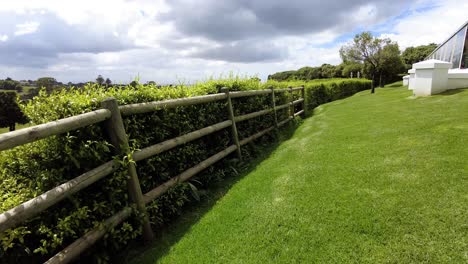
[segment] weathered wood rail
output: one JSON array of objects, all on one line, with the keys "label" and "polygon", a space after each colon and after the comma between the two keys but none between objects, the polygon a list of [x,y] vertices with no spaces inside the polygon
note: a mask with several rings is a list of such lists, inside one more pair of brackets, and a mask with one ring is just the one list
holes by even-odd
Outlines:
[{"label": "weathered wood rail", "polygon": [[[110,97],[101,103],[103,109],[7,133],[0,135],[0,151],[9,149],[51,136],[60,134],[94,124],[104,122],[107,134],[118,155],[130,155],[127,135],[121,117],[165,109],[226,100],[227,110],[229,119],[195,131],[146,147],[131,154],[134,161],[138,162],[231,126],[232,132],[232,145],[185,171],[146,193],[142,193],[134,162],[130,162],[127,167],[129,196],[136,209],[145,217],[142,222],[144,240],[151,240],[153,236],[145,205],[159,197],[176,184],[186,181],[203,170],[234,152],[241,158],[241,147],[275,129],[284,125],[299,115],[305,114],[304,93],[304,86],[295,88],[255,90],[230,92],[227,88],[222,88],[222,93],[193,97],[118,106],[117,101]],[[118,162],[111,160],[26,202],[0,214],[0,234],[8,229],[13,228],[30,219],[67,197],[81,190],[116,171],[122,165]],[[132,214],[132,207],[125,207],[119,212],[105,220],[97,227],[89,231],[80,238],[52,257],[45,263],[67,263],[72,261],[105,235],[110,230],[120,224]],[[266,95],[271,96],[271,108],[238,116],[234,115],[232,100],[235,98]],[[243,139],[239,139],[236,123],[241,122],[274,112],[274,122],[272,126]],[[291,101],[285,104],[276,106],[275,93],[289,92]],[[288,108],[288,118],[279,121],[277,111]],[[294,100],[292,95],[293,91],[301,91],[300,99]],[[302,104],[302,110],[294,112],[296,104]]]}]

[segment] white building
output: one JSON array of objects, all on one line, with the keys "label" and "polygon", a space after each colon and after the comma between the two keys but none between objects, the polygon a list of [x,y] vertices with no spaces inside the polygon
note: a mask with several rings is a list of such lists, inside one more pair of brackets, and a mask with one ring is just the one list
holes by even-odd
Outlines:
[{"label": "white building", "polygon": [[408,85],[408,89],[413,90],[414,95],[420,96],[429,95],[440,93],[450,89],[464,88],[468,88],[468,36],[467,31],[468,21],[445,41],[440,45],[429,55],[425,61],[414,63],[412,69],[408,70],[409,75],[403,77],[404,85]]}]

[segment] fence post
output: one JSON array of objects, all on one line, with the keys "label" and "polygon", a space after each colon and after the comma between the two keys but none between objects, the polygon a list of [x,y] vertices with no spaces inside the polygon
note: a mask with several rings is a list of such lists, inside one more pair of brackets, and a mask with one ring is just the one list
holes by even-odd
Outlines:
[{"label": "fence post", "polygon": [[290,108],[289,106],[290,118],[293,119],[294,117],[294,106],[293,102],[294,100],[292,88],[290,85],[288,88],[289,89],[290,101]]},{"label": "fence post", "polygon": [[242,158],[238,133],[235,120],[231,97],[229,91],[230,90],[226,87],[222,87],[220,91],[225,93],[227,97],[227,106],[229,117],[229,118],[232,122],[232,135],[233,141],[237,148],[237,154],[239,159],[243,159]]},{"label": "fence post", "polygon": [[302,104],[303,106],[303,117],[306,117],[306,107],[305,92],[305,87],[304,85],[300,86],[302,87],[301,94],[303,100],[304,100]]},{"label": "fence post", "polygon": [[[107,120],[104,123],[111,142],[115,148],[116,154],[123,155],[127,155],[130,153],[128,139],[125,130],[121,115],[116,99],[111,97],[101,102],[101,106],[111,111],[111,117]],[[143,223],[143,238],[145,241],[149,241],[153,239],[153,234],[146,209],[143,199],[143,196],[136,169],[134,162],[129,162],[128,167],[128,177],[127,186],[131,201],[136,204],[138,212],[144,216]]]},{"label": "fence post", "polygon": [[272,102],[272,106],[274,114],[274,117],[275,127],[278,128],[278,121],[277,117],[276,104],[274,88],[271,86],[270,85],[271,92]]}]

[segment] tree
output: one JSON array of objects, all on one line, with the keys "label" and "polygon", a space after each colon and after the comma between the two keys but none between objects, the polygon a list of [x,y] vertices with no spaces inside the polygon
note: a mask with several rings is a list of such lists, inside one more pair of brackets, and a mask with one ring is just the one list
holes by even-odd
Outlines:
[{"label": "tree", "polygon": [[284,71],[282,72],[278,72],[268,76],[268,80],[273,80],[282,81],[289,80],[295,75],[296,71]]},{"label": "tree", "polygon": [[33,98],[39,94],[39,88],[31,88],[27,93],[22,95],[20,99],[24,101],[29,100]]},{"label": "tree", "polygon": [[102,75],[98,75],[97,79],[96,77],[96,82],[100,85],[102,85],[104,82],[104,77],[103,79]]},{"label": "tree", "polygon": [[422,45],[414,47],[409,47],[405,49],[401,56],[404,63],[405,63],[406,69],[410,69],[412,68],[412,64],[425,60],[426,57],[433,51],[437,48],[437,44],[433,43],[426,45]]},{"label": "tree", "polygon": [[57,82],[55,78],[49,77],[41,77],[43,78],[39,78],[36,82],[37,87],[40,88],[45,88],[47,92],[47,93],[51,93],[54,89],[54,87],[56,83]]},{"label": "tree", "polygon": [[129,84],[130,86],[135,87],[139,84],[138,81],[135,80],[133,81]]},{"label": "tree", "polygon": [[385,82],[386,83],[393,81],[396,81],[399,73],[405,72],[405,66],[401,58],[400,53],[399,47],[397,43],[390,43],[383,47],[378,56],[379,60],[379,65],[377,70],[379,77],[379,84],[382,88]]},{"label": "tree", "polygon": [[392,43],[390,39],[381,39],[373,36],[371,32],[362,32],[361,34],[357,34],[354,38],[352,42],[341,47],[340,51],[340,55],[344,62],[355,62],[364,64],[364,68],[368,75],[370,75],[372,80],[372,86],[371,93],[375,93],[375,78],[378,73],[383,73],[383,68],[387,66],[381,64],[387,62],[381,57],[385,54],[381,52],[384,48],[384,47]]},{"label": "tree", "polygon": [[334,66],[330,64],[322,64],[322,66],[320,66],[320,78],[331,78],[335,77],[335,66]]},{"label": "tree", "polygon": [[112,83],[112,81],[108,78],[106,78],[105,82],[106,86],[110,86]]},{"label": "tree", "polygon": [[23,113],[18,105],[17,100],[17,96],[16,92],[0,92],[0,127],[9,127],[9,131],[14,131],[16,123],[27,123],[27,118]]},{"label": "tree", "polygon": [[15,90],[20,93],[21,91],[22,93],[23,88],[20,83],[20,82],[13,80],[10,78],[8,77],[4,80],[0,80],[0,90]]},{"label": "tree", "polygon": [[363,65],[362,63],[352,62],[345,62],[340,65],[343,65],[342,75],[340,76],[347,78],[348,78],[352,75],[350,74],[353,73],[353,76],[357,77],[357,72],[360,72],[362,76],[363,72]]}]

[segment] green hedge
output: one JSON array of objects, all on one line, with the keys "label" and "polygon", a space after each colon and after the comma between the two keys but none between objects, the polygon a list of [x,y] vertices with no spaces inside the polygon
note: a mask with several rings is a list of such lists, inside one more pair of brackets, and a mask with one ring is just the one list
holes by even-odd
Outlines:
[{"label": "green hedge", "polygon": [[[0,152],[0,211],[5,211],[113,158],[112,147],[107,141],[101,123],[61,135],[55,136],[9,150]],[[254,79],[231,78],[220,80],[211,80],[190,86],[162,87],[143,85],[109,88],[91,84],[81,89],[63,90],[48,96],[44,91],[22,108],[33,123],[38,124],[83,113],[100,108],[100,102],[110,96],[115,97],[120,104],[127,104],[218,93],[222,87],[229,87],[231,91],[276,88],[306,85],[306,104],[310,110],[320,104],[348,96],[371,87],[369,81],[353,79],[331,80],[316,82],[280,82],[270,81],[263,84]],[[110,175],[84,190],[55,205],[22,226],[11,229],[1,236],[0,260],[13,263],[33,263],[43,261],[81,236],[86,232],[127,205],[126,174],[123,170]],[[224,101],[165,110],[123,118],[130,140],[131,149],[136,150],[227,119],[226,105]],[[137,168],[142,187],[144,193],[232,144],[230,138],[230,129],[226,129],[138,163]],[[196,189],[203,189],[211,182],[220,180],[229,175],[237,173],[234,155],[209,168],[189,182],[180,184],[148,206],[151,222],[158,227],[178,215],[185,203],[198,198]],[[133,217],[114,230],[94,247],[85,257],[99,261],[107,261],[113,253],[141,234],[139,226]],[[233,99],[236,115],[248,113],[270,107],[271,99],[268,95]],[[269,115],[238,123],[240,139],[273,125],[273,116]],[[243,156],[249,159],[255,148],[253,144],[243,148]],[[287,92],[276,95],[278,105],[289,101]],[[259,139],[265,143],[275,140],[274,134]],[[279,113],[280,120],[287,117],[286,109]]]}]

